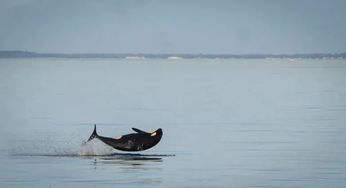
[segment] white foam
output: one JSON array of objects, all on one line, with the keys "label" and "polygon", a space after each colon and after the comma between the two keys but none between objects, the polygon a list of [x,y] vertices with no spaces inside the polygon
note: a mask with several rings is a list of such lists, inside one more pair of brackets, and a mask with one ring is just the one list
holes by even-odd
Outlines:
[{"label": "white foam", "polygon": [[93,155],[109,155],[113,153],[114,153],[114,149],[112,147],[108,146],[99,140],[98,139],[94,139],[90,141],[83,144],[79,152],[78,151],[78,155],[82,156]]}]

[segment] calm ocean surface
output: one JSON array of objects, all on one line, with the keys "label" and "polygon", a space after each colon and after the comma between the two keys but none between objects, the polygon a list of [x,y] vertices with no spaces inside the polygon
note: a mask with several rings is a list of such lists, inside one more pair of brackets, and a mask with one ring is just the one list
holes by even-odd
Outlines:
[{"label": "calm ocean surface", "polygon": [[[346,187],[346,60],[299,60],[197,59],[166,60],[158,59],[131,60],[117,59],[58,59],[35,58],[31,59],[0,59],[0,187],[66,187],[212,187],[261,187],[342,188]],[[131,126],[146,130],[163,129],[164,133],[162,140],[157,146],[136,156],[125,155],[103,156],[85,156],[89,155],[108,155],[118,151],[113,150],[96,140],[86,145],[82,144],[91,134],[94,123],[98,124],[98,131],[100,135],[113,137],[131,133]]]}]

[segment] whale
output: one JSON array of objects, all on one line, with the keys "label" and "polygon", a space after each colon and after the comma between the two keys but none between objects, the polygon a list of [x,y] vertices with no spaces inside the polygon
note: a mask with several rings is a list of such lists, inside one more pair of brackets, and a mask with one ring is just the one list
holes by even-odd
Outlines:
[{"label": "whale", "polygon": [[88,142],[96,138],[100,140],[104,143],[114,148],[115,149],[122,151],[132,152],[139,151],[143,151],[149,149],[153,147],[159,143],[162,137],[163,133],[162,129],[160,128],[156,130],[149,132],[144,131],[137,128],[132,128],[132,129],[135,133],[128,134],[124,135],[114,138],[101,136],[97,134],[96,128],[96,124],[95,123],[94,128],[94,129],[92,133],[87,142]]}]

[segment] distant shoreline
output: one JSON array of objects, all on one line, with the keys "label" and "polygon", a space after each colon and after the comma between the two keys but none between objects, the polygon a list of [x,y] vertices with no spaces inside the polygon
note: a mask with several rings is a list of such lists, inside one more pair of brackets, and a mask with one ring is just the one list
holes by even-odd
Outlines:
[{"label": "distant shoreline", "polygon": [[322,53],[300,54],[245,54],[241,55],[233,54],[168,54],[170,53],[164,54],[136,53],[70,53],[72,54],[64,53],[41,53],[26,51],[0,51],[0,58],[113,58],[136,59],[152,58],[161,59],[191,59],[195,58],[214,59],[260,59],[275,58],[282,59],[286,58],[291,59],[346,59],[346,53]]}]

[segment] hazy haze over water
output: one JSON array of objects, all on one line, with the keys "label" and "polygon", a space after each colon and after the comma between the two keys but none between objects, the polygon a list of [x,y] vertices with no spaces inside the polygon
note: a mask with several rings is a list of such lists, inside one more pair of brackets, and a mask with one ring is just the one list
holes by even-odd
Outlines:
[{"label": "hazy haze over water", "polygon": [[0,0],[0,50],[24,50],[40,52],[89,53],[208,53],[229,53],[233,54],[264,53],[340,53],[346,51],[346,39],[344,35],[346,31],[346,1],[342,0],[327,1],[323,0],[291,0],[287,1],[267,0],[260,1],[250,0],[189,1],[181,0],[170,1],[148,0],[117,0],[113,1],[109,0],[94,1],[74,0],[47,1],[41,0]]}]

